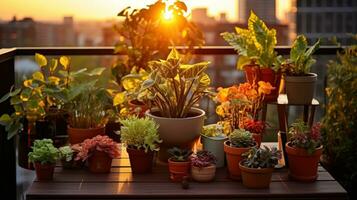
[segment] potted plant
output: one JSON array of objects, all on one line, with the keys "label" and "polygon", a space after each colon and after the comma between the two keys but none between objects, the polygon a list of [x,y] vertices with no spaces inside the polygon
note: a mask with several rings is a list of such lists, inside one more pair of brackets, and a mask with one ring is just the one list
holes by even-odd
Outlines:
[{"label": "potted plant", "polygon": [[308,182],[311,181],[315,181],[318,175],[317,173],[319,160],[323,150],[323,147],[321,143],[320,126],[319,124],[315,124],[311,129],[300,119],[293,123],[289,129],[289,141],[286,145],[286,152],[288,157],[289,169],[289,175],[294,179],[300,181],[304,181]]},{"label": "potted plant", "polygon": [[166,162],[168,158],[167,149],[176,146],[184,148],[192,148],[201,133],[204,122],[205,112],[201,109],[194,107],[202,97],[208,94],[208,90],[210,82],[210,78],[205,72],[208,66],[209,62],[204,62],[193,64],[183,64],[184,57],[178,53],[174,47],[166,60],[154,61],[150,62],[151,73],[146,80],[142,82],[140,91],[149,93],[151,100],[155,106],[146,112],[146,115],[154,120],[159,126],[159,131],[160,137],[163,141],[160,146],[159,159]]},{"label": "potted plant", "polygon": [[219,124],[211,124],[203,127],[203,130],[201,134],[201,142],[203,145],[203,149],[210,152],[217,158],[216,165],[217,168],[224,167],[225,163],[225,155],[223,147],[223,143],[227,140],[227,136],[223,133],[223,126]]},{"label": "potted plant", "polygon": [[208,182],[213,180],[215,176],[216,168],[216,158],[211,152],[207,151],[198,151],[198,152],[191,156],[191,173],[192,177],[195,181],[202,182]]},{"label": "potted plant", "polygon": [[80,146],[76,147],[79,150],[76,156],[75,160],[88,161],[88,167],[90,172],[97,173],[109,173],[111,168],[113,158],[119,158],[120,154],[119,148],[117,143],[107,136],[98,135],[90,139],[85,139],[82,143],[78,144]]},{"label": "potted plant", "polygon": [[251,119],[250,120],[249,118],[244,121],[244,129],[252,133],[252,135],[254,139],[257,144],[258,147],[260,147],[262,140],[263,135],[265,126],[265,123],[263,121]]},{"label": "potted plant", "polygon": [[67,145],[68,146],[63,146],[59,148],[60,155],[62,166],[65,169],[78,169],[83,167],[83,162],[81,161],[76,161],[75,159],[77,155],[80,150],[76,145],[71,146]]},{"label": "potted plant", "polygon": [[188,177],[189,177],[190,167],[191,166],[189,157],[190,157],[193,152],[189,149],[181,149],[177,147],[173,147],[173,148],[168,149],[168,154],[169,152],[170,157],[168,160],[168,164],[170,175],[170,179],[175,182],[177,182],[182,181]]},{"label": "potted plant", "polygon": [[276,29],[269,29],[261,19],[252,12],[251,13],[248,22],[248,28],[244,29],[237,27],[235,28],[236,32],[232,33],[226,32],[221,34],[224,40],[225,40],[238,52],[239,56],[237,64],[237,69],[246,71],[245,72],[247,82],[256,84],[260,81],[269,82],[274,88],[264,101],[276,101],[279,93],[279,89],[281,78],[280,64],[282,59],[281,56],[278,56],[274,49],[277,43],[276,36]]},{"label": "potted plant", "polygon": [[44,139],[40,140],[35,140],[32,148],[32,152],[29,153],[29,162],[33,162],[36,173],[37,179],[40,181],[51,180],[53,179],[53,175],[56,162],[60,157],[59,151],[55,146],[54,148],[53,141],[50,139]]},{"label": "potted plant", "polygon": [[314,96],[315,91],[315,87],[317,79],[317,74],[311,72],[311,66],[317,61],[312,58],[312,54],[319,48],[320,40],[319,40],[312,46],[308,49],[308,43],[304,35],[299,35],[294,42],[291,49],[290,54],[290,58],[285,61],[282,65],[282,71],[284,75],[285,85],[286,92],[288,100],[290,104],[310,104]]},{"label": "potted plant", "polygon": [[151,119],[147,117],[143,118],[139,118],[135,116],[131,116],[126,119],[120,120],[122,126],[120,131],[121,139],[122,143],[126,145],[127,153],[128,151],[131,166],[133,173],[146,173],[151,172],[154,152],[159,150],[159,145],[162,141],[160,139],[158,132],[158,125]]},{"label": "potted plant", "polygon": [[227,140],[224,144],[224,150],[226,154],[228,169],[229,173],[229,177],[234,180],[240,180],[241,178],[241,171],[238,165],[238,164],[242,159],[242,154],[246,152],[251,148],[257,145],[255,143],[251,133],[242,129],[235,129],[228,137],[228,142]]},{"label": "potted plant", "polygon": [[274,169],[275,165],[277,165],[279,160],[281,156],[281,152],[274,147],[270,149],[264,145],[264,148],[252,147],[247,153],[243,154],[244,158],[239,164],[239,168],[241,169],[242,173],[242,181],[245,186],[249,188],[268,188],[270,185],[272,173]]}]

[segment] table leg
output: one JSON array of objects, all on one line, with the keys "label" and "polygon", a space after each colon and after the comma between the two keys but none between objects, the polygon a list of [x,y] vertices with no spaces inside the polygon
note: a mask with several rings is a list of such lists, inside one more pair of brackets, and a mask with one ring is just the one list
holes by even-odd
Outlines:
[{"label": "table leg", "polygon": [[314,121],[314,117],[316,108],[316,106],[312,105],[311,107],[310,116],[309,114],[309,119],[308,123],[309,127],[312,127]]}]

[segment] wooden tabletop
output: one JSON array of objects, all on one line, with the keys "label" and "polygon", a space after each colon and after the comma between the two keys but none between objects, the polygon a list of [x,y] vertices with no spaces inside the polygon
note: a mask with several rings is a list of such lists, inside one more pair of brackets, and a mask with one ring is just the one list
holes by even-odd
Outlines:
[{"label": "wooden tabletop", "polygon": [[226,168],[222,168],[217,170],[215,182],[206,183],[198,183],[191,181],[189,185],[189,189],[182,189],[181,184],[170,182],[168,168],[163,164],[156,164],[153,169],[152,173],[139,175],[131,173],[130,163],[127,154],[123,153],[121,158],[113,160],[111,173],[107,174],[94,174],[89,172],[85,169],[73,170],[62,169],[60,166],[56,167],[53,181],[45,182],[34,181],[26,195],[26,199],[30,200],[37,199],[222,199],[226,198],[243,199],[347,199],[347,193],[333,178],[324,168],[319,167],[319,176],[317,181],[312,183],[301,183],[290,180],[288,177],[287,169],[279,169],[274,172],[272,178],[272,182],[269,189],[247,189],[238,181],[233,181],[228,178]]}]

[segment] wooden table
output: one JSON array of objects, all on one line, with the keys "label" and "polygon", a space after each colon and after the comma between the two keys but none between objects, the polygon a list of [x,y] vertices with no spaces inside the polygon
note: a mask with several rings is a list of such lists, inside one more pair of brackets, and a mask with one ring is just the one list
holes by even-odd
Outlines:
[{"label": "wooden table", "polygon": [[123,152],[121,159],[115,159],[110,174],[94,174],[89,172],[85,169],[75,170],[64,170],[60,166],[56,167],[53,181],[45,182],[34,181],[26,195],[26,200],[43,199],[226,199],[329,199],[347,199],[347,193],[333,178],[324,168],[319,167],[319,176],[317,181],[313,183],[300,183],[289,180],[288,176],[287,169],[278,169],[273,173],[272,182],[269,189],[247,189],[239,182],[228,179],[227,172],[225,168],[218,169],[215,181],[210,183],[202,183],[190,182],[190,188],[186,190],[182,188],[180,183],[170,183],[168,170],[167,166],[160,164],[155,165],[151,174],[140,175],[132,174],[129,161],[127,154]]}]

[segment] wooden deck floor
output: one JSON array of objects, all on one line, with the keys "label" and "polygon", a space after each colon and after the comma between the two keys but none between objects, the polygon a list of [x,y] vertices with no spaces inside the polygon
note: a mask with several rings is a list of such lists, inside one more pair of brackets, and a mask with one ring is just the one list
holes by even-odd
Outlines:
[{"label": "wooden deck floor", "polygon": [[34,181],[27,192],[26,197],[28,200],[39,199],[347,199],[347,193],[333,178],[324,168],[319,167],[319,176],[317,181],[313,183],[302,183],[291,181],[288,177],[287,169],[278,169],[273,173],[272,182],[269,189],[248,189],[243,186],[241,182],[233,181],[228,178],[226,168],[217,169],[216,180],[210,183],[202,183],[190,182],[190,188],[186,190],[182,189],[180,183],[174,183],[170,182],[167,166],[160,164],[155,165],[151,174],[140,175],[132,174],[128,157],[126,153],[123,153],[122,158],[114,160],[110,174],[92,174],[85,169],[77,170],[63,170],[60,166],[55,169],[54,180],[49,182],[42,182]]}]

